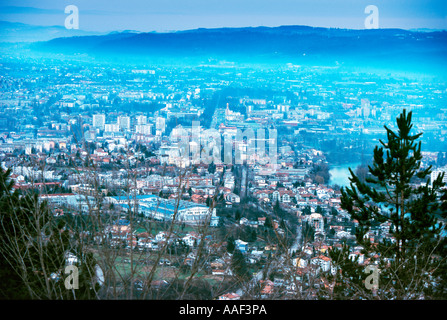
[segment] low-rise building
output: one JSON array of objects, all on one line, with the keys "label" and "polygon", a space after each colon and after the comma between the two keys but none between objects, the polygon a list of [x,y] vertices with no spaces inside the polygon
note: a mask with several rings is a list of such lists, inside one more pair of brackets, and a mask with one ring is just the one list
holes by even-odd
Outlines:
[{"label": "low-rise building", "polygon": [[137,210],[138,213],[151,218],[162,221],[173,220],[183,223],[190,224],[202,224],[207,222],[214,226],[218,218],[216,214],[216,209],[211,209],[205,205],[200,204],[188,201],[172,199],[166,199],[153,195],[140,195],[133,197],[107,197],[108,202],[119,204],[123,210]]}]

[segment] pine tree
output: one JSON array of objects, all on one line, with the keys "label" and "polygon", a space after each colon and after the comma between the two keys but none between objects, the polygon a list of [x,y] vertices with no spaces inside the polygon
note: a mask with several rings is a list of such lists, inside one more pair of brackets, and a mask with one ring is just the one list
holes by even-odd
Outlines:
[{"label": "pine tree", "polygon": [[227,241],[227,248],[226,246],[227,252],[232,253],[234,252],[235,248],[235,241],[233,237],[233,236],[230,235]]},{"label": "pine tree", "polygon": [[[69,227],[64,219],[55,217],[51,212],[46,202],[39,201],[37,194],[33,193],[21,194],[17,189],[13,190],[14,181],[9,178],[10,170],[0,171],[0,281],[2,285],[0,292],[0,299],[67,299],[92,298],[94,295],[92,290],[94,274],[93,266],[96,264],[91,254],[83,252],[78,245],[71,243],[69,232]],[[64,273],[67,262],[67,253],[75,254],[79,261],[79,290],[68,290],[64,285]]]},{"label": "pine tree", "polygon": [[235,219],[238,223],[240,219],[241,219],[242,215],[240,211],[238,210],[236,210],[235,215]]},{"label": "pine tree", "polygon": [[302,223],[302,232],[303,238],[305,242],[313,242],[315,239],[315,228],[307,221],[306,221]]},{"label": "pine tree", "polygon": [[237,249],[235,249],[233,253],[232,259],[231,262],[231,267],[234,275],[239,281],[243,282],[247,281],[251,279],[251,275],[246,262],[243,254]]},{"label": "pine tree", "polygon": [[[356,237],[357,241],[363,248],[367,264],[376,264],[381,271],[380,278],[381,283],[378,294],[385,298],[407,299],[412,298],[427,298],[445,293],[436,292],[438,286],[436,282],[443,282],[437,273],[445,264],[445,257],[440,255],[445,248],[445,240],[441,235],[443,227],[438,219],[446,217],[445,200],[440,198],[441,189],[444,185],[441,175],[430,186],[427,178],[430,174],[431,167],[421,168],[422,155],[421,150],[421,142],[415,142],[423,133],[411,135],[411,130],[413,126],[411,122],[412,112],[404,110],[397,119],[397,133],[385,126],[388,141],[386,143],[380,140],[381,146],[375,146],[373,164],[369,168],[370,175],[363,182],[350,168],[350,187],[341,189],[341,207],[349,213],[352,219],[357,220]],[[386,223],[391,223],[390,236],[372,240],[367,233]],[[343,260],[340,256],[340,252],[334,253],[333,260],[340,262],[341,268],[346,260],[350,252],[345,250]],[[359,278],[359,269],[352,268],[351,278]],[[426,183],[416,185],[416,179]]]}]

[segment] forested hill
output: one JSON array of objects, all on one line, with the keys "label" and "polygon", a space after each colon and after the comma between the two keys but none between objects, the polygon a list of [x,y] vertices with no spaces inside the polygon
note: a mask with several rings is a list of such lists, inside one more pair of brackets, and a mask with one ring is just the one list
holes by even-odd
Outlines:
[{"label": "forested hill", "polygon": [[198,29],[166,33],[137,33],[133,32],[111,33],[107,35],[60,38],[35,44],[34,48],[43,51],[73,54],[80,53],[102,56],[116,55],[149,56],[161,56],[174,58],[185,57],[211,57],[254,62],[259,61],[285,61],[293,63],[342,64],[382,66],[421,68],[428,67],[436,69],[445,68],[447,60],[447,31],[422,32],[394,29],[353,30],[349,29],[318,28],[302,26],[283,26],[276,27]]}]

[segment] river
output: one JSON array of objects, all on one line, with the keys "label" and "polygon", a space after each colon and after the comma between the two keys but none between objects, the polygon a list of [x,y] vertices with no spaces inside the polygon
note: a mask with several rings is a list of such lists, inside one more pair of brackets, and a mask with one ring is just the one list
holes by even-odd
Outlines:
[{"label": "river", "polygon": [[356,168],[362,163],[360,162],[354,162],[356,163],[351,163],[340,165],[335,166],[331,166],[329,172],[331,176],[330,179],[329,184],[332,185],[336,184],[340,186],[349,186],[350,181],[349,180],[350,175],[349,168],[350,168],[355,172]]}]

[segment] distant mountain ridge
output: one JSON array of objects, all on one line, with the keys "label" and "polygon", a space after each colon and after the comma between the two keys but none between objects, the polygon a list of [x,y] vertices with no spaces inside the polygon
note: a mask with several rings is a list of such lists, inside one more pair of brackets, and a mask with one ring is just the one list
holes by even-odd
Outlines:
[{"label": "distant mountain ridge", "polygon": [[37,44],[33,47],[38,50],[71,54],[82,53],[97,55],[166,56],[174,58],[208,56],[231,59],[262,60],[289,60],[299,62],[355,63],[406,64],[413,67],[417,64],[441,64],[446,65],[447,49],[447,31],[420,32],[397,29],[373,29],[367,30],[345,29],[298,26],[281,26],[279,27],[259,27],[199,29],[162,33],[153,32],[149,33],[126,32],[95,36],[86,36],[54,39]]},{"label": "distant mountain ridge", "polygon": [[55,38],[65,37],[80,36],[96,35],[100,34],[104,35],[104,32],[101,33],[97,32],[85,31],[78,29],[67,29],[63,26],[38,26],[15,22],[0,21],[0,42],[5,42],[9,43],[22,42],[48,41]]}]

